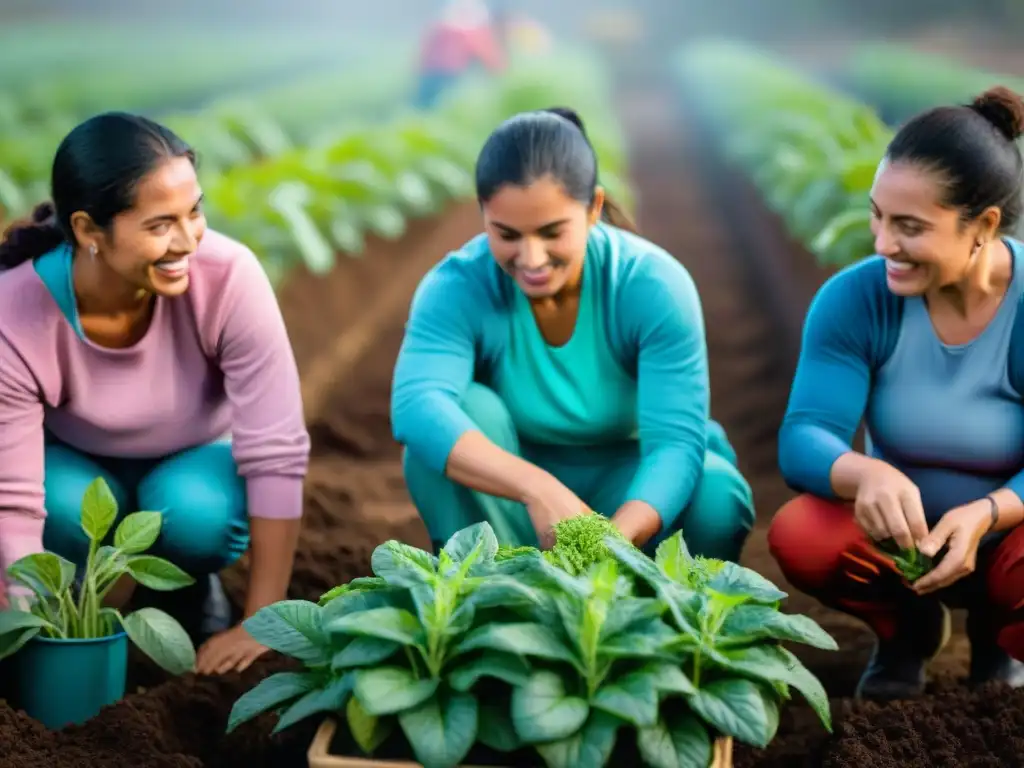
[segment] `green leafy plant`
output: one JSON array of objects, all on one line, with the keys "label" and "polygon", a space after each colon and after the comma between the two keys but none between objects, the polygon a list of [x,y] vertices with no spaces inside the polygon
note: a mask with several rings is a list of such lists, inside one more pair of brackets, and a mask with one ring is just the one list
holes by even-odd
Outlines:
[{"label": "green leafy plant", "polygon": [[[135,645],[164,669],[174,674],[181,674],[195,668],[195,652],[192,642],[180,624],[166,613],[154,608],[143,608],[126,615],[103,605],[103,600],[121,577],[126,574],[142,585],[158,591],[171,591],[194,583],[194,579],[172,563],[145,553],[158,539],[162,522],[162,513],[146,511],[129,514],[114,528],[118,513],[118,505],[107,483],[100,476],[87,487],[82,503],[81,526],[89,541],[88,556],[80,579],[76,579],[76,565],[57,554],[45,552],[25,556],[8,567],[8,578],[31,592],[27,607],[0,611],[0,659],[11,656],[35,636],[61,640],[78,640],[108,637],[123,629]],[[113,528],[112,543],[103,544]]]},{"label": "green leafy plant", "polygon": [[[834,649],[834,641],[809,619],[780,613],[778,603],[786,595],[754,573],[728,563],[689,557],[680,533],[660,546],[655,560],[603,528],[604,519],[595,517],[588,530],[567,525],[555,533],[594,545],[585,550],[596,554],[587,565],[529,548],[500,548],[489,525],[480,523],[456,533],[437,556],[392,540],[376,548],[372,558],[373,575],[331,590],[317,603],[290,600],[262,609],[245,626],[258,641],[302,662],[305,670],[271,675],[235,702],[228,730],[266,711],[279,712],[278,731],[319,712],[331,714],[346,723],[354,752],[389,759],[414,759],[427,768],[449,768],[467,762],[513,763],[518,757],[542,761],[550,768],[584,768],[645,763],[653,766],[708,765],[715,737],[730,736],[761,747],[771,739],[790,686],[802,691],[829,726],[828,700],[816,679],[780,644],[784,639]],[[593,530],[606,530],[602,541],[592,539]]]},{"label": "green leafy plant", "polygon": [[880,552],[891,559],[899,571],[907,581],[912,583],[931,571],[935,565],[935,558],[923,554],[915,547],[908,549],[902,549],[892,539],[875,545]]},{"label": "green leafy plant", "polygon": [[[831,731],[831,716],[827,695],[821,684],[782,643],[799,643],[825,650],[837,650],[836,641],[809,617],[783,613],[778,609],[787,595],[758,573],[734,563],[690,556],[680,532],[660,544],[653,560],[611,538],[607,543],[616,558],[654,591],[667,606],[676,637],[667,646],[693,686],[685,697],[686,708],[709,730],[764,748],[774,737],[782,704],[789,699],[791,686],[801,692],[826,727]],[[674,765],[667,746],[686,743],[703,755],[705,747],[692,724],[680,725],[678,720],[662,720],[657,727],[661,737],[639,742],[646,762],[656,766]]]},{"label": "green leafy plant", "polygon": [[751,179],[770,208],[783,218],[789,230],[825,265],[840,268],[874,253],[870,224],[869,190],[892,133],[871,107],[826,86],[760,52],[733,42],[709,41],[682,48],[675,61],[676,74],[690,104],[696,105],[713,130],[708,131],[725,156]]}]

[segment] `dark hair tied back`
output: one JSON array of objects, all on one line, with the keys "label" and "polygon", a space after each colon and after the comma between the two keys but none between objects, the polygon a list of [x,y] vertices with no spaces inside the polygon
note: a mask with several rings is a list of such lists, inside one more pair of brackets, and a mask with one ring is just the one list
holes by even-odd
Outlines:
[{"label": "dark hair tied back", "polygon": [[1017,94],[1004,86],[997,86],[988,90],[973,100],[970,107],[998,129],[1005,138],[1011,141],[1015,141],[1024,135],[1024,100]]},{"label": "dark hair tied back", "polygon": [[16,221],[9,225],[0,240],[0,271],[8,270],[25,261],[24,253],[42,254],[49,251],[61,244],[65,239],[55,220],[53,205],[48,202],[36,206],[29,218]]},{"label": "dark hair tied back", "polygon": [[1004,233],[1014,233],[1022,215],[1021,189],[1024,182],[1024,162],[1017,141],[1024,133],[1024,101],[1016,92],[998,85],[986,91],[966,105],[936,107],[915,116],[900,128],[888,146],[886,157],[892,163],[903,162],[916,165],[937,176],[942,186],[941,204],[960,211],[963,222],[973,221],[987,209],[997,207],[1001,212],[1000,230]]},{"label": "dark hair tied back", "polygon": [[[598,160],[579,113],[568,107],[556,106],[541,110],[517,114],[499,125],[484,144],[476,164],[476,185],[478,201],[485,203],[504,185],[526,186],[548,175],[558,182],[569,196],[586,205],[593,204],[598,180]],[[602,212],[603,221],[627,231],[636,232],[635,224],[617,204],[606,196]]]},{"label": "dark hair tied back", "polygon": [[87,213],[95,225],[105,229],[111,226],[115,217],[134,207],[138,183],[162,162],[172,158],[185,157],[195,164],[195,155],[188,145],[169,129],[144,117],[121,112],[109,112],[92,117],[75,127],[62,141],[55,154],[51,175],[51,201],[38,205],[28,219],[16,222],[9,226],[0,242],[0,270],[10,269],[44,254],[62,243],[74,240],[70,218],[77,212]]}]

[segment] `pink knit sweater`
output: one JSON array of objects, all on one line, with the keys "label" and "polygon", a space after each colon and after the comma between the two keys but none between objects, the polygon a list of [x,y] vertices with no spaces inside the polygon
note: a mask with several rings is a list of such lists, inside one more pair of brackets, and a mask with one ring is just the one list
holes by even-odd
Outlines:
[{"label": "pink knit sweater", "polygon": [[44,518],[44,425],[58,438],[84,452],[113,457],[157,458],[216,440],[230,431],[238,472],[246,481],[251,518],[298,518],[302,511],[302,485],[308,462],[309,439],[304,422],[297,368],[276,299],[265,273],[251,250],[219,233],[208,231],[191,261],[189,290],[180,298],[157,298],[150,328],[138,344],[124,349],[103,348],[79,336],[30,261],[0,275],[0,577],[14,560],[41,549]]}]

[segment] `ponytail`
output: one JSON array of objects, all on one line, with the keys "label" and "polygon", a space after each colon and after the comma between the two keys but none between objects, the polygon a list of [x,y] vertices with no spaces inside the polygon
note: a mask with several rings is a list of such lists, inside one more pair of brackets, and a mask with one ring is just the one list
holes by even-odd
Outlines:
[{"label": "ponytail", "polygon": [[610,225],[634,234],[638,234],[638,228],[632,219],[625,211],[625,210],[614,201],[606,196],[604,203],[601,217],[604,222]]},{"label": "ponytail", "polygon": [[0,239],[0,271],[6,271],[41,256],[65,242],[65,237],[56,220],[54,206],[47,202],[36,206],[29,218],[16,221],[8,226]]}]

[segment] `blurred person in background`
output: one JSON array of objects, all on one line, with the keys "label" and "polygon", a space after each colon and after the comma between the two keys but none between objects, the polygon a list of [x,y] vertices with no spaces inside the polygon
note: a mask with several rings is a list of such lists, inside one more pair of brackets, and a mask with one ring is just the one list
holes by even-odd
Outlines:
[{"label": "blurred person in background", "polygon": [[439,18],[427,29],[422,43],[419,64],[419,87],[415,102],[420,109],[429,109],[466,75],[481,68],[490,72],[499,72],[506,66],[506,54],[501,41],[502,35],[486,3],[482,0],[450,0]]},{"label": "blurred person in background", "polygon": [[[1024,683],[1024,474],[1024,245],[1011,236],[1021,219],[1024,166],[1017,141],[1024,130],[1024,103],[1017,94],[997,87],[967,105],[936,108],[909,120],[893,138],[875,176],[871,197],[876,254],[835,274],[818,292],[807,313],[800,359],[779,441],[780,469],[791,487],[803,493],[776,513],[769,532],[769,546],[789,582],[829,606],[863,620],[876,634],[875,650],[857,688],[858,697],[901,700],[924,692],[927,666],[951,636],[949,607],[967,609],[971,683],[998,680],[1016,687]],[[907,575],[889,555],[915,551],[938,562],[929,573]],[[863,418],[867,430],[866,453],[852,449],[854,435]]]},{"label": "blurred person in background", "polygon": [[395,438],[404,445],[404,474],[409,491],[436,549],[458,530],[485,520],[503,545],[550,545],[558,521],[595,511],[611,519],[626,537],[650,551],[680,527],[693,553],[736,561],[754,521],[753,498],[722,428],[709,419],[708,365],[701,303],[691,276],[678,260],[634,232],[631,222],[598,185],[598,160],[578,115],[565,108],[516,115],[497,128],[484,145],[476,164],[476,186],[486,231],[444,259],[420,282],[394,373],[391,415]]},{"label": "blurred person in background", "polygon": [[[80,525],[84,491],[99,476],[106,480],[123,516],[136,509],[162,511],[164,523],[152,553],[166,558],[197,579],[196,585],[170,593],[153,592],[126,580],[111,593],[111,602],[156,605],[176,617],[199,645],[197,670],[207,674],[243,669],[265,651],[240,625],[231,626],[230,608],[216,575],[248,550],[252,559],[244,616],[286,597],[300,526],[303,481],[309,452],[296,364],[272,287],[255,255],[243,245],[207,228],[193,151],[170,130],[145,118],[110,112],[84,121],[63,139],[52,162],[52,203],[38,205],[30,220],[10,226],[0,244],[0,530],[0,579],[13,561],[45,548],[81,566],[88,555],[88,541]],[[7,602],[27,600],[16,585],[7,584]]]}]

